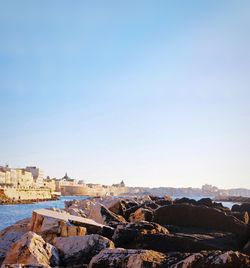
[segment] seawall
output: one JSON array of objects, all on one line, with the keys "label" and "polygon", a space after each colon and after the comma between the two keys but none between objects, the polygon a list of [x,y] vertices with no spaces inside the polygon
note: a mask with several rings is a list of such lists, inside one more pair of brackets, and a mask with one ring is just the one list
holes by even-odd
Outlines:
[{"label": "seawall", "polygon": [[3,188],[5,189],[0,189],[0,201],[3,203],[17,203],[23,201],[30,201],[45,200],[49,200],[53,199],[50,189],[28,189],[8,188]]},{"label": "seawall", "polygon": [[94,196],[104,196],[108,195],[113,196],[120,195],[128,193],[128,188],[126,187],[111,187],[113,186],[107,187],[100,186],[96,187],[92,187],[76,185],[77,186],[65,186],[65,185],[60,187],[60,191],[63,196],[74,195],[79,195]]}]

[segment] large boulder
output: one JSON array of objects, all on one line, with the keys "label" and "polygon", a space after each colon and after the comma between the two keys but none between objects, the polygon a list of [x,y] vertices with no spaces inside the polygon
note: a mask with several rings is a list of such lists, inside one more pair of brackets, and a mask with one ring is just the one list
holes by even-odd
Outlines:
[{"label": "large boulder", "polygon": [[53,267],[59,265],[59,257],[57,249],[53,246],[45,242],[42,237],[32,232],[28,232],[22,236],[21,239],[14,243],[9,250],[4,260],[2,267],[8,267],[9,264],[13,264],[32,265],[36,266],[37,265],[43,265],[47,267]]},{"label": "large boulder", "polygon": [[89,265],[89,268],[102,268],[106,267],[119,268],[146,268],[168,267],[163,265],[166,260],[166,256],[161,253],[149,250],[142,250],[124,249],[120,248],[118,249],[106,249],[102,251],[97,255],[93,257]]},{"label": "large boulder", "polygon": [[66,201],[65,203],[65,207],[67,211],[72,211],[76,209],[81,211],[80,212],[86,217],[92,219],[97,222],[101,224],[104,224],[104,220],[102,216],[100,211],[101,209],[101,205],[105,206],[108,209],[116,214],[123,215],[122,212],[122,207],[123,207],[122,203],[123,199],[115,197],[102,197],[100,198],[95,198],[82,200]]},{"label": "large boulder", "polygon": [[29,218],[19,221],[13,225],[12,225],[1,231],[0,236],[0,266],[4,259],[7,252],[13,243],[14,243],[18,240],[26,233],[29,231],[30,218]]},{"label": "large boulder", "polygon": [[62,264],[66,267],[71,265],[84,264],[88,264],[93,256],[97,254],[102,250],[108,248],[114,248],[114,245],[112,241],[102,236],[95,234],[88,235],[81,237],[58,237],[54,239],[54,245],[59,251],[62,258]]},{"label": "large boulder", "polygon": [[237,204],[233,205],[232,207],[232,211],[242,212],[246,212],[245,211],[249,213],[250,215],[250,203],[242,203],[241,205]]},{"label": "large boulder", "polygon": [[156,223],[150,222],[139,222],[123,225],[119,225],[114,232],[112,239],[117,247],[120,247],[136,249],[149,249],[162,252],[178,251],[183,252],[198,252],[201,250],[212,250],[216,249],[227,250],[231,249],[236,250],[241,246],[237,238],[237,235],[229,233],[213,232],[207,232],[194,233],[194,229],[190,230],[189,228],[178,228],[180,233],[169,233],[168,229]]},{"label": "large boulder", "polygon": [[196,206],[188,204],[175,204],[161,207],[155,210],[154,217],[154,221],[162,225],[173,225],[190,227],[194,227],[212,229],[217,230],[234,233],[238,235],[244,242],[249,233],[249,229],[248,225],[239,220],[233,216],[229,215],[222,211],[214,208],[210,208],[205,206]]},{"label": "large boulder", "polygon": [[152,211],[158,207],[160,207],[154,202],[152,202],[149,198],[149,200],[146,198],[147,199],[139,202],[129,201],[131,202],[127,201],[127,204],[131,204],[131,206],[127,206],[125,211],[124,212],[124,218],[127,220],[129,220],[130,215],[134,213],[139,209],[141,208],[146,209],[150,209],[148,210]]},{"label": "large boulder", "polygon": [[125,213],[126,208],[124,200],[120,199],[115,201],[118,201],[112,204],[113,205],[108,206],[109,210],[116,214],[123,216],[124,216],[124,211]]},{"label": "large boulder", "polygon": [[130,247],[127,245],[135,244],[138,239],[143,235],[148,234],[169,234],[168,230],[164,227],[156,223],[143,221],[141,222],[132,223],[124,225],[119,225],[116,229],[113,235],[112,240],[115,242],[116,246],[123,247]]},{"label": "large boulder", "polygon": [[103,219],[104,224],[111,226],[115,226],[121,223],[127,223],[127,221],[120,215],[118,215],[111,211],[103,205],[100,205],[100,213]]},{"label": "large boulder", "polygon": [[[116,245],[121,246],[125,248],[142,249],[148,249],[158,251],[163,253],[176,251],[183,252],[198,252],[202,250],[232,250],[230,249],[236,250],[240,248],[240,244],[234,234],[217,233],[203,234],[186,234],[182,233],[168,234],[152,234],[148,233],[150,234],[131,235],[129,240],[125,237],[120,235],[120,240],[116,239],[115,241]],[[117,244],[123,242],[123,245]]]},{"label": "large boulder", "polygon": [[198,202],[194,199],[192,199],[185,197],[181,198],[178,198],[173,201],[174,204],[191,204],[196,205],[197,203]]},{"label": "large boulder", "polygon": [[82,236],[86,234],[97,233],[101,233],[104,225],[99,224],[93,220],[81,217],[71,215],[67,213],[63,213],[50,210],[46,209],[39,209],[34,211],[33,212],[30,230],[40,235],[48,242],[52,242],[55,237],[60,236],[65,236],[63,237],[72,236]]}]

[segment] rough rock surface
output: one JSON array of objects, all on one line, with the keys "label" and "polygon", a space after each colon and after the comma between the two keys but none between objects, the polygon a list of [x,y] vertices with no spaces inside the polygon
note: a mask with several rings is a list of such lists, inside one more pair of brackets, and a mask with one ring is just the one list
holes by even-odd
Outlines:
[{"label": "rough rock surface", "polygon": [[3,264],[5,268],[9,264],[13,264],[34,265],[43,265],[47,267],[56,266],[59,264],[59,256],[56,248],[53,246],[45,242],[42,237],[32,232],[28,232],[22,236],[21,239],[16,242],[12,245],[5,258]]},{"label": "rough rock surface", "polygon": [[169,233],[167,229],[159,224],[150,222],[142,221],[143,222],[132,223],[125,225],[119,225],[116,229],[112,238],[113,241],[115,242],[116,246],[122,247],[126,247],[128,245],[135,244],[138,239],[143,235],[148,234],[167,234]]},{"label": "rough rock surface", "polygon": [[179,198],[175,199],[173,203],[176,204],[191,204],[196,205],[197,203],[198,202],[194,199],[192,199],[185,197],[181,198]]},{"label": "rough rock surface", "polygon": [[151,221],[153,217],[153,213],[150,209],[140,208],[138,209],[134,212],[135,213],[130,214],[129,219],[130,222],[147,221]]},{"label": "rough rock surface", "polygon": [[66,208],[65,211],[71,215],[82,217],[87,218],[87,217],[83,210],[79,209],[80,208],[68,207],[70,208]]},{"label": "rough rock surface", "polygon": [[248,256],[240,253],[236,251],[237,252],[229,251],[225,252],[219,251],[211,251],[209,252],[205,251],[201,251],[201,252],[193,254],[187,254],[187,256],[181,260],[177,262],[175,261],[173,256],[168,258],[168,262],[166,262],[165,267],[178,268],[246,268],[250,267],[250,260]]},{"label": "rough rock surface", "polygon": [[74,216],[66,213],[62,213],[53,211],[46,209],[40,209],[34,211],[32,216],[31,225],[31,231],[32,231],[40,235],[47,241],[51,242],[55,237],[60,236],[82,236],[86,234],[86,232],[91,233],[97,233],[102,231],[103,225],[99,224],[92,220],[81,217]]},{"label": "rough rock surface", "polygon": [[176,251],[183,252],[198,252],[202,250],[232,250],[230,249],[236,250],[239,248],[239,244],[235,238],[235,235],[229,234],[220,233],[204,234],[187,234],[180,233],[176,234],[144,234],[131,236],[129,240],[125,240],[125,238],[121,236],[120,242],[125,243],[118,245],[126,248],[143,249],[149,249],[165,253],[166,252]]},{"label": "rough rock surface", "polygon": [[173,201],[173,204],[190,204],[196,206],[206,206],[211,208],[215,208],[226,212],[230,212],[229,208],[223,206],[222,203],[215,202],[210,198],[201,198],[201,199],[196,201],[196,200],[185,197],[181,198],[178,198]]},{"label": "rough rock surface", "polygon": [[231,215],[235,217],[244,223],[247,224],[249,223],[249,216],[248,212],[244,211],[245,212],[230,212],[230,216]]},{"label": "rough rock surface", "polygon": [[92,257],[99,253],[102,250],[108,248],[114,248],[114,245],[112,241],[106,238],[96,234],[88,235],[82,237],[78,236],[79,237],[58,237],[54,239],[54,245],[59,251],[62,258],[62,262],[64,266],[68,267],[69,265],[84,264],[88,264]]},{"label": "rough rock surface", "polygon": [[0,232],[0,266],[5,256],[11,245],[21,238],[25,233],[29,231],[29,228],[30,218],[29,218],[22,220],[7,228]]},{"label": "rough rock surface", "polygon": [[250,203],[243,203],[240,205],[236,204],[232,206],[232,211],[245,212],[245,211],[249,213],[250,215]]},{"label": "rough rock surface", "polygon": [[103,268],[107,267],[114,268],[151,268],[163,267],[164,262],[166,259],[165,255],[161,253],[149,250],[139,250],[127,249],[129,250],[118,248],[120,249],[108,249],[101,251],[97,256],[93,257],[90,263],[89,268]]},{"label": "rough rock surface", "polygon": [[104,198],[96,198],[92,199],[80,200],[69,201],[65,202],[66,210],[72,209],[76,208],[81,210],[81,213],[85,213],[83,214],[88,218],[93,220],[97,222],[97,223],[104,224],[104,220],[100,212],[101,206],[102,205],[109,209],[111,208],[111,211],[117,214],[120,214],[120,203],[121,199],[120,198],[106,197]]},{"label": "rough rock surface", "polygon": [[154,221],[160,224],[165,225],[173,225],[190,227],[207,228],[228,232],[236,233],[243,241],[248,236],[249,232],[249,227],[241,221],[234,217],[229,215],[222,211],[214,208],[210,208],[205,206],[196,206],[188,204],[175,204],[161,207],[155,210]]},{"label": "rough rock surface", "polygon": [[250,239],[245,245],[241,251],[245,254],[248,254],[246,255],[250,256]]},{"label": "rough rock surface", "polygon": [[127,221],[120,215],[118,215],[111,211],[103,205],[100,205],[100,213],[102,216],[104,224],[106,224],[110,226],[115,226],[119,224],[120,223],[126,223]]}]

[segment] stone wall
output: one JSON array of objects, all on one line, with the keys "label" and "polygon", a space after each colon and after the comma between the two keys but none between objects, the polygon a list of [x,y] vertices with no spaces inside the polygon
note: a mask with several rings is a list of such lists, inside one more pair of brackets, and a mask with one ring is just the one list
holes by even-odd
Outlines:
[{"label": "stone wall", "polygon": [[64,185],[60,187],[59,190],[60,191],[62,195],[66,196],[75,195],[89,195],[88,188],[84,186],[78,185],[72,186],[68,185]]},{"label": "stone wall", "polygon": [[50,199],[52,198],[51,193],[52,192],[48,189],[21,189],[11,188],[1,189],[2,195],[3,193],[6,197],[7,198],[13,200],[33,200],[40,199],[38,200]]},{"label": "stone wall", "polygon": [[114,187],[110,186],[102,187],[104,186],[93,187],[89,187],[85,185],[77,185],[73,186],[65,185],[60,187],[60,191],[63,196],[72,195],[79,195],[96,196],[100,196],[111,195],[113,196],[125,194],[128,192],[128,188],[126,187]]}]

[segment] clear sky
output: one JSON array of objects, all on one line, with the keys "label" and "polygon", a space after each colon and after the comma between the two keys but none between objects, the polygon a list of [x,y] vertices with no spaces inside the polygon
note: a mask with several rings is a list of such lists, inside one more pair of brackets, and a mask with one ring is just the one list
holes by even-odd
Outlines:
[{"label": "clear sky", "polygon": [[137,1],[48,1],[6,1],[0,0],[0,113],[1,117],[0,138],[0,164],[8,163],[14,167],[37,165],[43,168],[47,175],[62,177],[67,170],[69,176],[91,182],[111,184],[124,179],[128,185],[149,186],[186,186],[199,187],[206,182],[223,188],[238,187],[250,187],[250,2],[242,0],[234,1],[227,0]]}]

